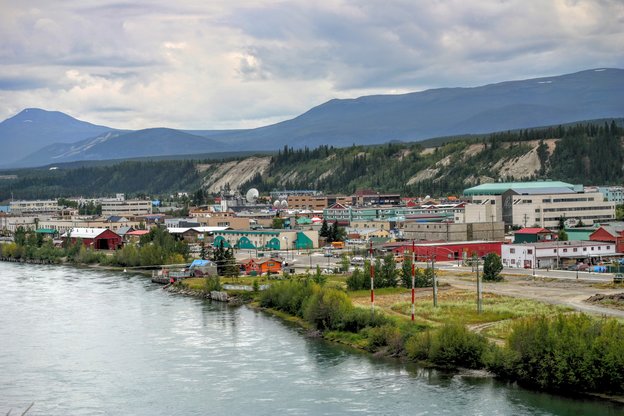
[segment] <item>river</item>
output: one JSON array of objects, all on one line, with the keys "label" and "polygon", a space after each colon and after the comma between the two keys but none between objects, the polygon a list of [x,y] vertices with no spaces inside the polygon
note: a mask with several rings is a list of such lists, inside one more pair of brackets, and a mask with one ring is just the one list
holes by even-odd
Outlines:
[{"label": "river", "polygon": [[376,358],[318,340],[305,337],[299,329],[259,311],[170,294],[144,277],[131,274],[60,266],[46,266],[0,263],[3,290],[0,299],[0,414],[20,414],[34,401],[28,415],[339,415],[347,414],[408,415],[612,415],[624,413],[624,407],[606,402],[566,398],[527,390],[490,379],[464,377]]}]

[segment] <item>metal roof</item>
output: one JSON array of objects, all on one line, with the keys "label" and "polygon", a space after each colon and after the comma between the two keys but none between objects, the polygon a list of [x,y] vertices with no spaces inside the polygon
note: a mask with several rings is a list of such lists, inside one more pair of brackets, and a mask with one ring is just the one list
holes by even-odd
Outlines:
[{"label": "metal roof", "polygon": [[70,231],[63,234],[62,237],[68,237],[68,233],[72,238],[92,239],[97,237],[106,231],[110,231],[116,234],[114,231],[104,228],[72,228]]},{"label": "metal roof", "polygon": [[532,182],[500,182],[483,184],[470,188],[464,190],[464,195],[499,195],[510,189],[537,190],[547,188],[564,188],[573,191],[575,185],[559,181],[536,181]]}]

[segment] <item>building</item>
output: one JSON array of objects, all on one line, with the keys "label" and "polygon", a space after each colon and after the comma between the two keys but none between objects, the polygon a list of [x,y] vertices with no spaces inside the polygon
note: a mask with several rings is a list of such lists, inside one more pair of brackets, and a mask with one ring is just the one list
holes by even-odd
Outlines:
[{"label": "building", "polygon": [[70,240],[72,244],[81,239],[83,246],[99,250],[114,250],[122,246],[122,237],[109,229],[99,228],[74,228],[60,236],[63,241]]},{"label": "building", "polygon": [[444,241],[448,242],[481,240],[498,241],[503,241],[505,236],[504,223],[500,221],[492,222],[468,223],[452,223],[446,222],[442,223],[424,222],[405,222],[402,232],[405,239],[419,241]]},{"label": "building", "polygon": [[318,248],[318,231],[312,230],[223,230],[214,232],[214,239],[213,246],[217,247],[223,244],[224,248],[233,247],[240,249],[261,249],[276,250],[309,249]]},{"label": "building", "polygon": [[352,198],[354,204],[358,206],[367,206],[390,205],[390,206],[397,205],[401,204],[401,198],[400,194],[382,194],[373,190],[369,189],[362,189],[356,191]]},{"label": "building", "polygon": [[256,274],[257,275],[267,274],[271,273],[276,274],[281,272],[282,264],[281,260],[273,258],[269,258],[265,259],[251,259],[243,260],[241,264],[245,272],[245,274],[250,275]]},{"label": "building", "polygon": [[464,208],[463,204],[453,204],[441,206],[409,207],[402,206],[392,207],[373,206],[367,207],[359,207],[347,206],[340,204],[336,204],[323,210],[323,218],[329,222],[337,221],[341,225],[348,225],[354,221],[388,221],[392,223],[392,228],[394,228],[396,223],[406,222],[411,220],[416,221],[440,222],[447,221],[454,222],[463,220],[463,214]]},{"label": "building", "polygon": [[552,231],[545,228],[525,228],[518,230],[514,232],[514,244],[525,243],[533,243],[543,241],[553,241],[557,239],[557,234]]},{"label": "building", "polygon": [[54,215],[63,207],[60,207],[57,200],[34,200],[32,201],[11,201],[9,206],[10,208],[10,212],[14,215],[20,216],[31,215]]},{"label": "building", "polygon": [[391,243],[385,244],[383,247],[398,254],[401,253],[406,257],[411,255],[413,246],[417,261],[425,261],[433,259],[436,261],[464,261],[470,259],[474,256],[483,257],[490,253],[501,254],[501,246],[505,245],[500,241],[459,241],[450,243],[442,242],[412,243],[411,242]]},{"label": "building", "polygon": [[147,215],[152,213],[152,200],[126,200],[124,194],[116,194],[116,198],[105,198],[100,200],[102,208],[102,216],[106,217],[113,216],[134,216]]},{"label": "building", "polygon": [[597,192],[600,192],[604,197],[606,201],[613,202],[619,205],[624,203],[624,187],[620,186],[601,186],[597,188]]},{"label": "building", "polygon": [[93,219],[89,217],[85,218],[78,217],[74,217],[69,219],[43,219],[38,222],[39,227],[53,229],[61,233],[64,233],[73,228],[105,228],[116,232],[120,229],[129,227],[136,229],[140,226],[140,221],[131,221],[111,222],[101,219]]},{"label": "building", "polygon": [[614,224],[612,225],[605,225],[601,226],[592,233],[590,235],[588,240],[592,241],[610,242],[614,244],[617,252],[620,253],[624,253],[624,224]]},{"label": "building", "polygon": [[598,192],[584,192],[583,185],[574,185],[557,181],[517,182],[484,184],[464,190],[464,195],[470,198],[472,203],[466,206],[466,222],[473,222],[479,220],[503,221],[506,227],[516,226],[527,227],[558,228],[560,218],[576,219],[586,224],[597,222],[613,220],[615,216],[615,202],[605,202],[603,195]]},{"label": "building", "polygon": [[5,233],[14,233],[20,226],[26,230],[34,230],[39,227],[44,228],[49,228],[37,223],[38,218],[31,216],[19,216],[21,217],[0,215],[0,232]]},{"label": "building", "polygon": [[581,262],[588,264],[594,264],[601,261],[605,258],[616,255],[616,251],[615,244],[607,242],[565,241],[554,241],[552,242],[544,242],[503,245],[501,249],[501,258],[504,267],[517,268],[557,268],[569,266]]},{"label": "building", "polygon": [[352,205],[354,199],[350,196],[332,195],[289,195],[287,198],[287,204],[289,209],[316,210],[322,210],[335,204]]}]

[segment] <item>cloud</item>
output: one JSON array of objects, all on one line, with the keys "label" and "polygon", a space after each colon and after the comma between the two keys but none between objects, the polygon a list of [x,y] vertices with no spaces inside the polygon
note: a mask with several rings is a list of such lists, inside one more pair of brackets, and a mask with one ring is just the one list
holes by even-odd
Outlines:
[{"label": "cloud", "polygon": [[624,67],[624,56],[619,53],[624,42],[624,3],[617,0],[479,0],[468,2],[460,0],[398,0],[383,2],[370,0],[280,1],[269,0],[215,1],[187,0],[173,3],[160,0],[127,3],[101,0],[72,0],[51,3],[45,0],[6,1],[0,19],[0,96],[0,120],[26,107],[40,107],[62,111],[92,122],[122,128],[161,126],[208,129],[254,127],[290,118],[328,100],[370,94],[406,92],[438,87],[471,86],[514,79],[561,74],[596,67]]}]

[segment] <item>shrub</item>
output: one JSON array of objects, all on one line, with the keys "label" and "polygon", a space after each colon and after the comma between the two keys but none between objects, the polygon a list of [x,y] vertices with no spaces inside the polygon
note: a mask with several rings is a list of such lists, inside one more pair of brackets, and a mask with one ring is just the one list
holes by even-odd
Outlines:
[{"label": "shrub", "polygon": [[471,332],[462,325],[452,324],[441,327],[432,337],[429,352],[429,360],[437,365],[454,367],[455,366],[471,368],[478,368],[483,367],[484,361],[484,354],[488,348],[488,341],[482,335]]},{"label": "shrub", "polygon": [[370,277],[365,274],[360,268],[356,268],[352,273],[346,280],[347,288],[352,291],[361,290],[365,289],[370,287]]},{"label": "shrub", "polygon": [[370,328],[364,331],[368,339],[368,350],[375,351],[383,347],[388,347],[388,354],[397,356],[403,354],[404,350],[404,339],[401,331],[397,326],[390,324],[384,324],[386,325]]},{"label": "shrub", "polygon": [[217,291],[221,291],[222,287],[220,280],[220,278],[217,274],[216,276],[206,276],[205,279],[205,288],[207,292]]},{"label": "shrub", "polygon": [[304,316],[305,320],[315,325],[315,327],[321,330],[340,330],[344,328],[344,319],[353,307],[349,298],[345,293],[339,290],[331,288],[321,288],[320,290],[316,290],[312,295],[305,303]]},{"label": "shrub", "polygon": [[511,357],[511,363],[496,361],[491,364],[494,368],[502,368],[503,372],[508,369],[511,376],[522,382],[543,388],[559,390],[589,390],[620,393],[624,390],[624,325],[613,319],[596,320],[584,314],[560,315],[553,319],[542,317],[522,320],[513,325],[511,334],[508,340],[506,358]]},{"label": "shrub", "polygon": [[421,333],[413,335],[407,340],[405,344],[405,348],[408,358],[412,360],[429,360],[429,354],[431,349],[432,335],[432,331],[426,331]]}]

